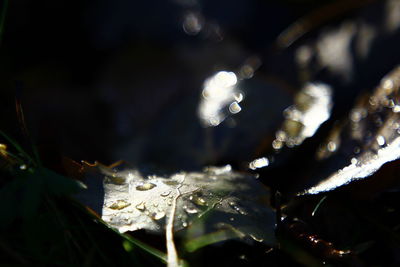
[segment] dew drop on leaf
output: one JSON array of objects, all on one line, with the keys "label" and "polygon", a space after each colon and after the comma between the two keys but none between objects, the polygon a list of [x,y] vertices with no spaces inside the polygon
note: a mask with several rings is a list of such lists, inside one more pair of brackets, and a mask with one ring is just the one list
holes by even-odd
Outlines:
[{"label": "dew drop on leaf", "polygon": [[164,197],[168,197],[166,196],[170,195],[171,191],[166,191],[162,193],[161,192],[160,196]]},{"label": "dew drop on leaf", "polygon": [[207,206],[207,203],[205,199],[199,196],[190,196],[189,200],[190,199],[194,204],[201,206]]},{"label": "dew drop on leaf", "polygon": [[144,211],[146,208],[144,202],[139,203],[137,206],[136,204],[136,209],[140,211]]},{"label": "dew drop on leaf", "polygon": [[184,210],[189,214],[195,214],[199,212],[199,210],[195,208],[191,207],[184,206]]},{"label": "dew drop on leaf", "polygon": [[381,135],[380,135],[376,137],[376,140],[379,146],[384,146],[386,142],[384,137]]},{"label": "dew drop on leaf", "polygon": [[152,216],[153,219],[155,220],[159,220],[165,217],[166,215],[167,214],[163,211],[161,211],[154,213]]},{"label": "dew drop on leaf", "polygon": [[124,200],[119,200],[113,203],[113,204],[109,206],[110,209],[119,210],[123,209],[131,205],[131,204],[127,202]]},{"label": "dew drop on leaf", "polygon": [[155,186],[156,188],[156,185],[152,183],[146,182],[148,183],[139,184],[141,185],[136,186],[136,190],[141,191],[146,191],[154,188]]}]

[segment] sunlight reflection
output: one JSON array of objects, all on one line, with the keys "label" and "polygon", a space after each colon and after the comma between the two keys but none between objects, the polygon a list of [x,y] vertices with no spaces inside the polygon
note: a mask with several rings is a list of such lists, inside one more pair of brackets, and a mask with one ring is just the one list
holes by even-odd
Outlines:
[{"label": "sunlight reflection", "polygon": [[269,161],[268,158],[264,157],[256,159],[249,163],[249,168],[253,170],[258,169],[256,168],[261,168],[265,167],[269,165]]},{"label": "sunlight reflection", "polygon": [[349,80],[352,74],[352,70],[353,64],[351,53],[351,45],[354,38],[356,31],[356,26],[352,23],[346,22],[337,30],[333,30],[325,32],[322,34],[317,44],[317,58],[321,66],[328,68],[331,71],[340,75],[345,81]]},{"label": "sunlight reflection", "polygon": [[6,157],[7,155],[7,145],[0,143],[0,156]]},{"label": "sunlight reflection", "polygon": [[349,183],[355,180],[367,177],[375,172],[384,164],[388,162],[396,160],[400,157],[400,138],[397,138],[387,147],[377,151],[377,155],[371,155],[371,153],[365,153],[359,161],[355,158],[352,158],[350,162],[351,164],[347,166],[340,171],[332,175],[325,180],[321,182],[317,185],[311,188],[300,194],[315,194],[326,191],[334,189],[338,187]]},{"label": "sunlight reflection", "polygon": [[285,119],[281,129],[276,134],[276,138],[272,144],[273,148],[277,150],[282,149],[284,142],[288,148],[301,144],[303,140],[314,135],[314,134],[322,123],[326,121],[330,116],[332,101],[332,93],[330,87],[321,83],[309,83],[295,96],[294,105],[289,107],[284,111]]},{"label": "sunlight reflection", "polygon": [[232,72],[221,71],[205,80],[203,87],[202,96],[198,111],[199,116],[202,122],[206,126],[217,126],[228,116],[228,110],[230,114],[238,114],[241,110],[239,103],[243,100],[244,96],[242,92],[236,87],[238,80],[236,74]]},{"label": "sunlight reflection", "polygon": [[[353,147],[354,153],[348,161],[347,166],[332,174],[315,186],[299,194],[316,194],[320,192],[328,191],[349,183],[353,181],[367,177],[375,173],[385,163],[400,159],[400,114],[393,109],[399,103],[400,87],[400,67],[397,67],[381,80],[380,84],[375,90],[371,96],[365,95],[360,98],[350,113],[348,122],[333,131],[335,136],[346,136],[346,132],[349,131],[350,141],[365,145]],[[350,147],[345,147],[339,151],[341,154],[348,153]],[[337,151],[337,145],[331,148]],[[330,139],[334,141],[335,137]]]}]

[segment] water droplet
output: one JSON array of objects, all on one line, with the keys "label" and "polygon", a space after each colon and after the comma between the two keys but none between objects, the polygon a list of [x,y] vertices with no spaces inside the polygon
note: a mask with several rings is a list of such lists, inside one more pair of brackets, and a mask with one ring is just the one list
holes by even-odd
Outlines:
[{"label": "water droplet", "polygon": [[27,169],[27,165],[23,164],[22,165],[21,164],[19,168],[22,170],[26,170]]},{"label": "water droplet", "polygon": [[247,259],[246,255],[242,254],[244,255],[240,255],[239,258],[241,260],[247,260]]},{"label": "water droplet", "polygon": [[245,215],[247,215],[247,212],[245,211],[236,204],[236,203],[232,201],[228,203],[231,208],[240,214]]},{"label": "water droplet", "polygon": [[146,182],[148,183],[139,184],[141,185],[136,186],[136,190],[141,191],[146,191],[151,189],[155,187],[156,187],[156,185],[152,183]]},{"label": "water droplet", "polygon": [[255,70],[254,70],[253,66],[246,64],[242,66],[239,72],[241,77],[245,79],[249,79],[253,77],[254,73]]},{"label": "water droplet", "polygon": [[371,96],[369,100],[369,104],[372,106],[375,106],[377,104],[377,100],[376,97],[372,96]]},{"label": "water droplet", "polygon": [[179,182],[175,180],[167,180],[162,182],[167,185],[174,186],[179,185]]},{"label": "water droplet", "polygon": [[123,209],[131,205],[131,204],[127,202],[124,200],[119,200],[113,203],[113,204],[109,206],[110,209],[119,210]]},{"label": "water droplet", "polygon": [[276,139],[280,141],[285,141],[287,137],[287,135],[284,131],[280,130],[276,132]]},{"label": "water droplet", "polygon": [[395,105],[394,107],[393,105],[392,111],[396,113],[399,113],[400,111],[400,105]]},{"label": "water droplet", "polygon": [[136,209],[140,210],[138,211],[143,211],[147,208],[146,207],[144,202],[142,202],[136,205]]},{"label": "water droplet", "polygon": [[278,141],[277,139],[272,142],[272,147],[276,150],[280,150],[283,146],[283,142],[279,140]]},{"label": "water droplet", "polygon": [[392,91],[394,87],[394,84],[392,80],[390,79],[386,79],[388,80],[384,80],[382,84],[383,89],[384,89],[386,94],[390,94]]},{"label": "water droplet", "polygon": [[196,35],[202,30],[203,26],[203,21],[202,17],[198,14],[194,13],[187,13],[184,18],[184,20],[182,26],[186,34],[191,35]]},{"label": "water droplet", "polygon": [[128,224],[132,224],[132,219],[128,217],[124,217],[123,219],[124,223]]},{"label": "water droplet", "polygon": [[239,92],[234,94],[234,98],[236,101],[236,102],[240,103],[244,98],[243,93]]},{"label": "water droplet", "polygon": [[359,109],[355,109],[351,111],[350,116],[351,121],[355,122],[359,122],[362,119],[363,115],[362,117],[362,113]]},{"label": "water droplet", "polygon": [[376,137],[376,140],[379,146],[384,146],[386,142],[384,137],[380,135]]},{"label": "water droplet", "polygon": [[355,164],[359,163],[358,162],[357,158],[352,158],[351,160],[351,164],[355,165]]},{"label": "water droplet", "polygon": [[193,196],[191,200],[196,204],[200,206],[207,206],[207,203],[204,198],[197,196],[194,197]]},{"label": "water droplet", "polygon": [[166,191],[162,193],[161,192],[160,196],[164,197],[168,197],[166,196],[170,195],[171,191]]},{"label": "water droplet", "polygon": [[332,152],[336,151],[337,147],[336,143],[332,141],[330,141],[327,145],[327,147],[328,151]]},{"label": "water droplet", "polygon": [[241,110],[241,108],[237,101],[235,101],[231,103],[229,107],[229,109],[230,113],[235,114],[239,113]]},{"label": "water droplet", "polygon": [[247,215],[248,213],[242,209],[238,207],[238,210],[237,211],[242,215]]},{"label": "water droplet", "polygon": [[229,220],[231,221],[233,221],[236,220],[232,217],[231,216]]},{"label": "water droplet", "polygon": [[185,221],[183,221],[182,224],[183,227],[187,227],[188,225],[189,224]]},{"label": "water droplet", "polygon": [[152,217],[154,220],[159,220],[165,217],[166,213],[164,211],[161,211],[154,213]]},{"label": "water droplet", "polygon": [[193,207],[190,207],[184,206],[184,210],[188,213],[191,214],[195,214],[199,212],[199,210]]},{"label": "water droplet", "polygon": [[260,158],[254,160],[249,164],[249,168],[253,170],[258,169],[256,168],[261,168],[265,167],[269,165],[269,161],[268,158],[264,157]]}]

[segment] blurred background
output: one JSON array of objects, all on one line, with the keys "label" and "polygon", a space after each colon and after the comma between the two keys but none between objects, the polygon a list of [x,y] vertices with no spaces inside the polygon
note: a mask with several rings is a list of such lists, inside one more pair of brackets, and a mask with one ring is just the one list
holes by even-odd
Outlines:
[{"label": "blurred background", "polygon": [[[292,104],[294,95],[308,81],[323,81],[334,87],[334,103],[333,116],[341,116],[353,103],[355,97],[360,90],[372,89],[383,75],[399,62],[399,53],[392,53],[397,48],[399,17],[392,10],[398,10],[399,1],[235,0],[173,0],[129,1],[123,0],[49,1],[18,0],[9,1],[0,48],[1,129],[24,143],[15,109],[15,97],[21,101],[30,135],[42,153],[55,162],[60,155],[79,160],[99,161],[108,164],[122,159],[137,165],[144,164],[167,170],[194,169],[209,164],[240,163],[272,149],[271,145],[277,129],[283,121],[282,111]],[[233,86],[234,101],[223,96],[215,103],[207,103],[206,86],[212,82]]]}]

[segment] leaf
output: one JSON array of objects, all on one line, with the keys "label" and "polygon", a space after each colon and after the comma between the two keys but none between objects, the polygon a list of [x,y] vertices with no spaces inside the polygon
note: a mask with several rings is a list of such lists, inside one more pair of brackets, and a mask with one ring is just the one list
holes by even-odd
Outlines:
[{"label": "leaf", "polygon": [[[145,176],[136,169],[131,169],[120,171],[113,171],[98,164],[100,172],[105,175],[104,182],[104,203],[102,211],[102,219],[121,232],[132,231],[143,229],[156,233],[162,233],[171,219],[173,231],[184,236],[189,240],[216,232],[231,230],[237,234],[228,237],[245,238],[262,242],[271,245],[275,242],[274,232],[275,224],[275,213],[268,205],[269,193],[254,177],[232,171],[230,165],[223,167],[209,167],[200,172],[182,172],[166,177],[154,175]],[[200,247],[192,242],[191,247]],[[202,239],[202,243],[211,243]]]},{"label": "leaf", "polygon": [[342,164],[344,158],[345,160],[344,166],[339,170],[331,174],[316,185],[306,190],[302,194],[316,194],[320,192],[328,191],[356,180],[368,177],[381,168],[385,163],[393,161],[400,157],[400,125],[399,121],[400,117],[400,67],[397,67],[383,79],[379,85],[370,97],[363,97],[350,113],[347,120],[339,127],[334,129],[326,143],[320,150],[317,155],[320,159],[329,158],[328,163]]}]

